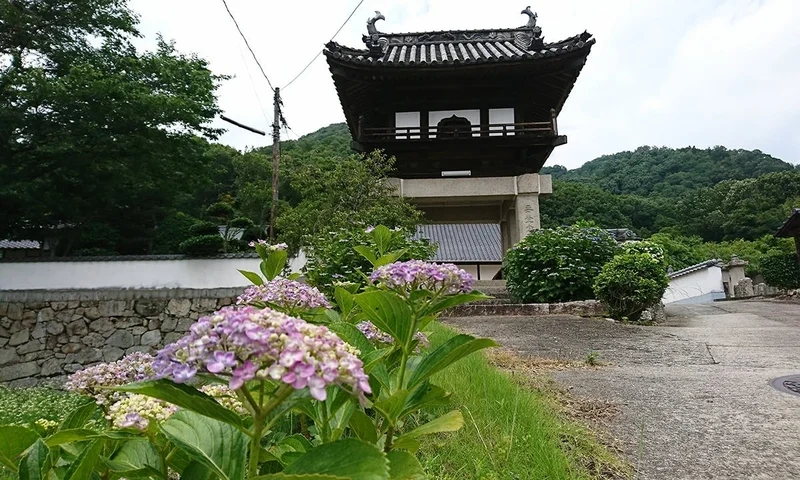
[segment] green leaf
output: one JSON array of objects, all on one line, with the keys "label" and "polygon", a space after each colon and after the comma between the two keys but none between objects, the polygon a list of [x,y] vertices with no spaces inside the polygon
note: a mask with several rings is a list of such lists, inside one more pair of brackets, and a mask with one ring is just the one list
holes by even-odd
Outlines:
[{"label": "green leaf", "polygon": [[395,425],[400,417],[410,393],[408,390],[400,390],[395,392],[389,397],[374,403],[374,408],[383,414],[391,425]]},{"label": "green leaf", "polygon": [[467,335],[461,334],[453,337],[423,357],[416,366],[408,382],[408,386],[412,387],[426,380],[431,376],[447,367],[457,361],[476,351],[486,348],[497,346],[496,342],[490,339],[477,338]]},{"label": "green leaf", "polygon": [[439,386],[433,385],[426,381],[421,383],[412,391],[407,400],[402,413],[399,415],[402,417],[408,414],[419,410],[437,406],[448,405],[451,394]]},{"label": "green leaf", "polygon": [[387,227],[383,225],[379,225],[375,227],[371,234],[374,241],[376,245],[379,255],[384,255],[387,251],[395,234],[394,232]]},{"label": "green leaf", "polygon": [[395,293],[385,291],[375,290],[355,295],[355,301],[361,308],[365,316],[379,329],[391,335],[402,345],[407,345],[414,333],[414,327],[411,309],[404,300]]},{"label": "green leaf", "polygon": [[433,315],[458,305],[491,298],[491,297],[479,292],[474,292],[470,293],[467,293],[448,295],[434,302],[425,308],[420,313],[420,315]]},{"label": "green leaf", "polygon": [[369,261],[371,265],[375,266],[377,259],[372,249],[366,246],[358,245],[353,247],[354,250],[365,258]]},{"label": "green leaf", "polygon": [[[116,472],[133,472],[141,470],[147,471],[152,469],[157,473],[163,471],[163,460],[159,452],[154,445],[144,438],[126,441],[122,446],[110,459],[105,462],[109,469]],[[124,476],[129,477],[133,475],[129,474]]]},{"label": "green leaf", "polygon": [[388,480],[389,476],[388,462],[383,453],[374,445],[352,438],[348,438],[331,443],[323,444],[303,455],[285,469],[282,474],[321,474],[346,478],[352,480]]},{"label": "green leaf", "polygon": [[255,285],[263,285],[263,280],[260,275],[254,272],[239,269],[238,271],[244,276],[252,283]]},{"label": "green leaf", "polygon": [[384,254],[375,261],[373,265],[375,268],[379,267],[393,263],[399,259],[402,255],[406,253],[406,249],[398,250]]},{"label": "green leaf", "polygon": [[49,461],[49,457],[50,451],[46,444],[41,439],[37,439],[35,443],[30,447],[25,455],[22,459],[19,465],[19,480],[44,480],[47,476],[47,472],[50,468]]},{"label": "green leaf", "polygon": [[390,480],[423,480],[427,479],[422,466],[415,456],[407,452],[394,450],[387,454],[390,465]]},{"label": "green leaf", "polygon": [[99,433],[95,431],[87,429],[70,429],[58,431],[46,438],[45,442],[47,446],[52,447],[70,443],[98,438]]},{"label": "green leaf", "polygon": [[100,439],[96,439],[87,445],[70,465],[64,477],[64,480],[83,480],[90,479],[103,448],[104,440]]},{"label": "green leaf", "polygon": [[377,430],[374,423],[374,420],[361,410],[359,408],[353,412],[349,422],[349,426],[353,433],[360,439],[369,443],[376,443],[378,439]]},{"label": "green leaf", "polygon": [[328,325],[328,328],[339,336],[343,341],[360,350],[362,356],[367,353],[371,352],[375,350],[374,346],[355,325],[348,323],[341,322]]},{"label": "green leaf", "polygon": [[392,446],[396,449],[408,449],[413,443],[409,442],[422,436],[436,433],[456,431],[463,427],[464,423],[463,417],[460,410],[454,410],[435,419],[417,428],[398,437]]},{"label": "green leaf", "polygon": [[338,306],[342,316],[346,318],[351,311],[354,305],[354,295],[347,290],[341,287],[336,287],[334,291],[334,296],[337,306]]},{"label": "green leaf", "polygon": [[165,436],[176,446],[188,454],[196,461],[200,462],[223,480],[244,480],[248,437],[229,424],[202,415],[191,411],[183,410],[175,413],[165,422],[160,427]]},{"label": "green leaf", "polygon": [[211,397],[189,385],[175,383],[165,379],[135,383],[115,388],[115,390],[141,394],[162,400],[177,406],[226,423],[234,426],[241,430],[246,431],[242,419],[239,415],[223,407]]},{"label": "green leaf", "polygon": [[203,464],[197,461],[192,461],[185,467],[181,473],[181,478],[188,480],[217,480],[217,478],[211,470]]},{"label": "green leaf", "polygon": [[76,408],[69,413],[62,422],[58,430],[80,429],[85,426],[94,416],[99,410],[99,406],[94,402],[90,402]]},{"label": "green leaf", "polygon": [[343,477],[330,475],[316,474],[299,474],[295,475],[282,473],[277,473],[268,475],[255,477],[253,480],[350,480],[346,477]]},{"label": "green leaf", "polygon": [[287,262],[288,255],[286,250],[275,250],[270,252],[266,260],[262,264],[262,271],[269,282],[281,274]]},{"label": "green leaf", "polygon": [[16,472],[17,470],[17,458],[40,438],[36,432],[26,427],[16,426],[4,425],[0,427],[0,464]]}]

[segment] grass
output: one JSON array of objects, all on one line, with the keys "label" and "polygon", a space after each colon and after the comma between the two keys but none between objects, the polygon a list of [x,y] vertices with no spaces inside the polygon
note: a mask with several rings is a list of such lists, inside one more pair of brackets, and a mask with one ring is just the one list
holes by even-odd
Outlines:
[{"label": "grass", "polygon": [[[420,449],[420,457],[430,477],[442,480],[480,479],[493,480],[625,478],[631,474],[630,469],[604,446],[590,430],[576,421],[571,412],[580,412],[583,407],[567,401],[566,395],[549,377],[535,374],[529,364],[524,368],[506,355],[499,358],[500,369],[487,359],[494,355],[474,354],[450,367],[435,378],[434,382],[453,393],[454,406],[462,410],[466,424],[459,432],[427,438]],[[442,325],[433,325],[432,344],[437,345],[453,335],[453,331]],[[552,362],[542,367],[546,369],[571,367]],[[509,365],[511,359],[518,365]]]}]

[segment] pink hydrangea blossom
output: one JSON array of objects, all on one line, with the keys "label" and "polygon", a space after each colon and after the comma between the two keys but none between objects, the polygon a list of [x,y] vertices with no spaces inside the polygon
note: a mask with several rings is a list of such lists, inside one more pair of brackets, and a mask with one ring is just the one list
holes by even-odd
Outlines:
[{"label": "pink hydrangea blossom", "polygon": [[270,304],[282,309],[293,311],[301,309],[330,308],[330,304],[326,297],[315,287],[296,281],[283,278],[280,278],[266,282],[262,285],[255,285],[247,288],[237,299],[237,305],[257,303]]},{"label": "pink hydrangea blossom", "polygon": [[431,263],[419,260],[412,260],[403,262],[397,262],[379,267],[370,276],[371,282],[382,284],[391,289],[407,291],[421,289],[440,291],[447,294],[466,293],[471,292],[474,279],[470,274],[454,265],[447,263],[443,264]]},{"label": "pink hydrangea blossom", "polygon": [[210,316],[200,318],[192,327],[186,336],[161,349],[152,365],[159,377],[168,377],[179,383],[187,381],[203,370],[228,377],[230,389],[236,390],[252,379],[272,379],[299,389],[308,388],[315,400],[325,400],[327,387],[333,385],[348,387],[363,402],[366,395],[372,392],[357,351],[323,326],[317,326],[268,308],[261,310],[249,306],[224,308]]},{"label": "pink hydrangea blossom", "polygon": [[143,353],[137,352],[128,355],[117,361],[109,363],[102,363],[79,371],[71,375],[65,385],[65,389],[78,393],[94,397],[98,404],[107,406],[122,399],[126,394],[114,391],[108,388],[127,384],[152,378],[154,374],[152,366],[153,356]]},{"label": "pink hydrangea blossom", "polygon": [[[356,326],[372,344],[383,344],[383,346],[394,344],[394,338],[390,335],[380,330],[371,322],[367,321],[364,321],[357,324]],[[414,337],[418,342],[415,350],[416,354],[420,352],[422,348],[428,348],[430,344],[429,340],[425,334],[421,332],[415,332]]]}]

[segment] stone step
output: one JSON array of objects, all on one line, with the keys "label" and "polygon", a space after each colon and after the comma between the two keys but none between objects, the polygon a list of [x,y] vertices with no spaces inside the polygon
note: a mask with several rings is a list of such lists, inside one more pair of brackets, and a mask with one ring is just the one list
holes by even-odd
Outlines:
[{"label": "stone step", "polygon": [[533,303],[529,304],[501,302],[495,303],[476,303],[457,306],[446,311],[444,317],[489,316],[529,316],[552,315],[574,315],[586,317],[602,317],[606,315],[604,306],[596,300],[587,300],[561,303]]}]

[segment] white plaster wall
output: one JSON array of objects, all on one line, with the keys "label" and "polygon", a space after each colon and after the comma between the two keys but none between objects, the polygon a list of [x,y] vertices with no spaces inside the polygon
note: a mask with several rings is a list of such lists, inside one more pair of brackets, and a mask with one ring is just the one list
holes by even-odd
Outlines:
[{"label": "white plaster wall", "polygon": [[664,304],[679,302],[685,303],[694,298],[700,301],[710,301],[714,298],[724,298],[724,294],[722,282],[722,269],[718,266],[714,266],[699,270],[671,279],[668,287],[662,299]]},{"label": "white plaster wall", "polygon": [[501,270],[502,266],[498,264],[496,265],[480,265],[480,276],[481,280],[492,280],[497,273]]},{"label": "white plaster wall", "polygon": [[[471,109],[469,110],[433,111],[429,112],[429,127],[432,129],[436,127],[441,120],[448,118],[454,115],[468,119],[473,126],[480,126],[480,110],[476,109]],[[479,136],[479,132],[475,132],[472,136]]]},{"label": "white plaster wall", "polygon": [[470,265],[458,264],[456,264],[458,267],[464,270],[471,275],[476,279],[478,278],[478,266],[474,264]]},{"label": "white plaster wall", "polygon": [[[511,124],[515,123],[515,115],[514,108],[500,108],[496,109],[489,109],[489,124]],[[502,127],[490,127],[490,136],[497,136],[502,135]],[[514,127],[507,127],[507,130],[512,130],[513,132]],[[493,133],[493,131],[497,131],[497,133]]]},{"label": "white plaster wall", "polygon": [[[395,112],[395,124],[396,128],[413,127],[420,128],[420,112]],[[396,138],[403,139],[409,138],[416,139],[421,137],[418,135],[412,135],[409,137],[403,134],[398,134]]]},{"label": "white plaster wall", "polygon": [[[0,290],[55,289],[146,288],[194,288],[199,289],[241,287],[249,285],[249,281],[238,272],[239,269],[259,272],[260,258],[234,258],[226,259],[135,260],[97,261],[77,261],[0,263]],[[298,271],[305,263],[305,257],[302,253],[290,263],[292,271]]]}]

